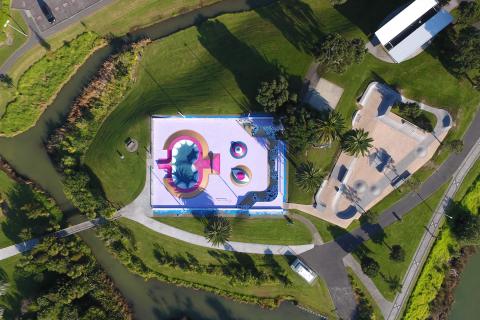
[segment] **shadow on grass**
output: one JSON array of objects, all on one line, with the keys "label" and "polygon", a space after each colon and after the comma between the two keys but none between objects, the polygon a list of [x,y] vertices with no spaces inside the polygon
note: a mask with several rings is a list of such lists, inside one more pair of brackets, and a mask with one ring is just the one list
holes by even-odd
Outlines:
[{"label": "shadow on grass", "polygon": [[274,5],[260,8],[255,10],[262,18],[272,23],[284,36],[288,41],[298,49],[309,54],[314,55],[315,47],[324,35],[320,28],[321,24],[317,17],[312,10],[309,5],[301,1],[289,0],[279,2]]},{"label": "shadow on grass", "polygon": [[[48,232],[54,231],[58,225],[62,216],[56,216],[50,211],[48,202],[42,203],[30,186],[23,184],[18,184],[7,194],[8,202],[2,202],[2,210],[7,219],[1,223],[1,227],[4,234],[10,239],[16,243],[43,235]],[[48,201],[48,198],[43,200]]]},{"label": "shadow on grass", "polygon": [[[254,48],[246,44],[240,40],[227,29],[225,25],[217,20],[209,20],[197,26],[199,34],[199,41],[204,48],[221,64],[233,74],[239,88],[249,101],[251,110],[255,111],[259,108],[255,100],[257,89],[261,81],[269,80],[281,74],[281,69],[276,63],[268,61],[266,57]],[[240,106],[245,107],[243,103],[237,102]]]},{"label": "shadow on grass", "polygon": [[335,6],[335,9],[348,19],[365,33],[369,37],[376,31],[377,31],[382,23],[390,16],[395,12],[411,1],[409,0],[394,0],[390,1],[376,0],[356,0],[352,1],[348,1],[344,4]]}]

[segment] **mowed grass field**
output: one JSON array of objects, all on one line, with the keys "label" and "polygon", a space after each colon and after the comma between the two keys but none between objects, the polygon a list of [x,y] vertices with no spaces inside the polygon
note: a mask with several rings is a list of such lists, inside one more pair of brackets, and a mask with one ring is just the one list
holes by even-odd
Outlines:
[{"label": "mowed grass field", "polygon": [[[121,205],[131,202],[143,187],[145,176],[145,163],[144,150],[149,146],[149,116],[153,114],[175,114],[180,111],[185,114],[238,114],[244,112],[253,100],[259,83],[270,78],[280,68],[290,75],[295,83],[299,83],[313,59],[309,52],[312,44],[317,42],[322,35],[331,32],[339,32],[348,37],[366,37],[373,29],[368,24],[377,24],[385,17],[385,11],[395,8],[398,2],[386,5],[381,1],[375,1],[370,4],[384,9],[376,12],[364,1],[356,2],[355,7],[332,7],[328,1],[284,1],[253,11],[236,14],[224,15],[215,20],[187,29],[155,42],[148,47],[139,66],[137,81],[132,90],[125,95],[125,99],[105,122],[86,156],[86,163],[98,177],[109,200]],[[480,96],[469,84],[453,77],[431,53],[426,52],[413,59],[400,65],[384,63],[369,55],[361,64],[352,66],[345,74],[325,74],[326,78],[342,86],[345,90],[337,108],[346,118],[348,124],[355,109],[355,100],[372,80],[381,79],[401,90],[408,97],[439,107],[446,107],[454,114],[456,126],[453,135],[460,135],[467,127],[476,109]],[[310,150],[294,159],[295,163],[300,163],[306,158],[315,161],[327,174],[338,149],[333,148],[328,150]],[[313,195],[298,190],[294,182],[295,166],[290,164],[289,202],[311,203]],[[125,154],[125,159],[120,159],[117,152],[124,150],[124,142],[127,137],[135,137],[140,143],[140,152],[136,154]],[[359,16],[366,15],[365,21],[358,21],[353,12]]]},{"label": "mowed grass field", "polygon": [[[191,245],[181,241],[162,235],[150,230],[135,222],[122,218],[119,222],[133,233],[137,247],[136,254],[152,270],[168,275],[168,277],[181,279],[191,282],[203,284],[224,290],[244,294],[271,298],[285,296],[292,296],[302,305],[321,313],[331,319],[337,319],[334,307],[326,286],[322,279],[316,280],[311,286],[292,270],[289,265],[290,261],[288,256],[261,255],[249,255],[210,249]],[[278,283],[264,283],[260,286],[255,284],[232,285],[227,277],[216,274],[186,272],[182,269],[160,264],[157,259],[158,252],[162,250],[177,257],[193,257],[202,265],[224,265],[226,261],[237,261],[243,265],[265,266],[274,267],[277,273],[284,273],[292,283],[288,286]]]},{"label": "mowed grass field", "polygon": [[[231,241],[271,244],[281,244],[290,245],[307,244],[312,242],[312,235],[304,224],[298,221],[294,220],[290,223],[282,217],[278,218],[249,218],[237,217],[235,218],[228,218],[232,227]],[[193,217],[157,217],[155,220],[186,231],[201,235],[204,235],[205,221],[199,218]]]},{"label": "mowed grass field", "polygon": [[[111,33],[115,35],[123,35],[138,28],[147,26],[160,21],[200,7],[207,6],[219,1],[219,0],[117,0],[90,15],[72,24],[53,36],[45,39],[53,50],[63,45],[64,41],[70,41],[82,33],[88,31],[92,31],[100,35],[105,35]],[[15,80],[38,59],[49,51],[38,45],[28,51],[17,61],[9,72],[13,79]],[[10,50],[3,55],[0,47],[0,65],[11,54]],[[21,16],[17,11],[13,11],[14,18],[21,18]],[[17,20],[20,24],[24,21]]]},{"label": "mowed grass field", "polygon": [[[374,283],[387,300],[393,301],[396,293],[390,289],[389,284],[396,277],[402,281],[415,252],[425,231],[425,228],[438,204],[439,204],[448,185],[447,183],[439,189],[427,199],[402,218],[402,220],[395,223],[384,229],[384,233],[378,235],[372,239],[367,241],[358,249],[354,252],[354,256],[359,260],[362,255],[366,255],[372,258],[378,262],[380,266],[380,271],[378,275],[372,278]],[[400,262],[391,260],[389,256],[390,254],[390,248],[394,245],[400,245],[405,251],[405,260]]]}]

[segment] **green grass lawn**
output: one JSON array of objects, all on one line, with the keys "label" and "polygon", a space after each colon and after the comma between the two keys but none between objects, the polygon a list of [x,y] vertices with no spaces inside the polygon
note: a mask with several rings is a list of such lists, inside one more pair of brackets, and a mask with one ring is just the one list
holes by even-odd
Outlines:
[{"label": "green grass lawn", "polygon": [[[154,43],[148,47],[144,55],[136,84],[123,101],[105,122],[86,156],[86,163],[99,178],[109,200],[119,204],[126,204],[133,200],[143,187],[145,176],[145,161],[143,155],[127,154],[122,161],[115,150],[122,150],[124,140],[128,137],[135,137],[140,143],[141,150],[149,145],[149,114],[174,114],[178,111],[187,114],[239,114],[255,94],[255,90],[259,82],[269,78],[277,66],[281,66],[297,81],[302,78],[312,60],[306,45],[323,33],[337,31],[349,36],[364,36],[361,29],[352,24],[343,10],[332,8],[327,1],[306,1],[295,7],[289,6],[289,1],[280,1],[280,3],[251,12],[224,15],[207,25],[187,29]],[[355,98],[359,96],[369,81],[380,78],[397,87],[408,97],[440,107],[446,106],[456,117],[457,125],[456,134],[463,132],[473,115],[480,96],[468,83],[456,79],[445,70],[440,62],[428,53],[423,54],[401,65],[386,64],[369,55],[362,64],[352,66],[344,75],[328,74],[327,78],[342,86],[345,90],[337,109],[350,120],[355,106]],[[309,151],[307,156],[319,164],[327,173],[336,152],[333,148],[329,150]],[[310,204],[313,196],[297,189],[293,180],[294,168],[290,164],[289,201]],[[371,8],[358,6],[360,16]],[[379,14],[377,20],[384,17]]]},{"label": "green grass lawn", "polygon": [[308,192],[304,191],[298,187],[295,180],[296,164],[308,161],[312,162],[317,166],[327,175],[333,166],[339,151],[339,143],[335,143],[329,148],[321,149],[315,148],[311,148],[304,154],[297,155],[295,159],[288,161],[288,167],[289,177],[291,177],[288,181],[288,202],[292,203],[307,204],[312,204],[316,191]]},{"label": "green grass lawn", "polygon": [[[136,253],[150,269],[165,274],[170,277],[207,285],[224,290],[237,292],[243,294],[265,297],[292,296],[301,304],[319,312],[331,318],[336,319],[333,305],[326,286],[320,278],[311,286],[290,269],[288,257],[281,256],[248,255],[209,249],[192,245],[156,233],[135,222],[121,218],[121,224],[131,230],[135,238],[138,247]],[[230,259],[237,260],[243,264],[260,266],[269,265],[275,265],[279,273],[285,271],[291,283],[290,287],[275,283],[265,283],[260,286],[253,284],[240,285],[232,286],[227,277],[205,273],[187,272],[158,263],[155,253],[159,247],[178,257],[193,256],[202,265],[212,264],[216,265]]]},{"label": "green grass lawn", "polygon": [[373,298],[369,292],[358,277],[356,275],[350,267],[347,267],[347,272],[354,291],[358,291],[361,296],[362,294],[364,298],[370,303],[373,308],[373,312],[374,318],[371,319],[376,320],[380,320],[384,319],[380,309]]},{"label": "green grass lawn", "polygon": [[[286,219],[282,218],[248,218],[239,217],[227,219],[231,222],[232,228],[231,241],[271,244],[305,244],[313,242],[311,234],[305,225],[298,221],[293,220],[292,224],[288,223]],[[154,219],[156,220],[183,230],[204,236],[204,221],[198,218],[192,217],[160,217]]]},{"label": "green grass lawn", "polygon": [[[21,45],[27,41],[27,37],[8,27],[13,33],[13,41],[10,46],[4,45],[0,46],[0,65],[2,65],[13,52],[18,49]],[[0,26],[3,32],[3,26],[7,19],[10,20],[10,24],[16,28],[27,34],[28,34],[28,28],[26,23],[22,16],[18,10],[10,10],[10,17],[5,16],[0,17]],[[0,43],[5,40],[0,39]],[[10,3],[10,1],[8,0],[5,2]]]},{"label": "green grass lawn", "polygon": [[348,232],[347,230],[332,224],[328,222],[298,210],[290,210],[288,211],[302,216],[310,220],[315,226],[324,242],[328,242]]},{"label": "green grass lawn", "polygon": [[91,33],[84,33],[64,46],[55,51],[49,52],[28,69],[20,78],[16,87],[16,94],[13,100],[9,101],[5,107],[5,111],[0,119],[0,135],[11,136],[22,132],[33,126],[37,120],[64,84],[95,49],[105,44],[104,40],[98,38],[98,35]]},{"label": "green grass lawn", "polygon": [[[52,50],[56,49],[63,45],[64,41],[69,41],[86,31],[93,31],[100,35],[105,35],[111,33],[117,35],[123,35],[129,32],[177,15],[181,13],[190,11],[196,8],[209,5],[219,0],[138,0],[133,1],[129,0],[117,0],[77,22],[75,22],[53,36],[46,39]],[[28,51],[17,61],[9,72],[15,80],[38,59],[46,53],[46,49],[38,45]],[[15,16],[21,16],[17,11],[13,11]],[[6,53],[4,59],[9,56],[11,52]],[[0,59],[0,65],[3,60]]]},{"label": "green grass lawn", "polygon": [[[407,214],[402,220],[391,225],[384,230],[384,234],[367,241],[358,249],[353,254],[358,260],[364,253],[377,261],[380,266],[380,274],[372,278],[377,287],[387,300],[393,300],[396,294],[389,287],[389,281],[394,277],[398,277],[401,282],[409,264],[425,230],[425,228],[442,197],[449,183],[447,183],[440,188],[430,197]],[[389,258],[390,251],[390,247],[396,244],[401,245],[405,251],[405,260],[401,262],[394,261]]]}]

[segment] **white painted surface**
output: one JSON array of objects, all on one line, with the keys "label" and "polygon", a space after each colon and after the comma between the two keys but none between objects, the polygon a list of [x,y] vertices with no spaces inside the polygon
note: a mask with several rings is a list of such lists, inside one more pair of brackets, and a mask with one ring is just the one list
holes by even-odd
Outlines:
[{"label": "white painted surface", "polygon": [[406,8],[388,22],[378,30],[375,34],[379,40],[383,45],[387,44],[390,41],[429,10],[438,4],[436,0],[416,0]]},{"label": "white painted surface", "polygon": [[417,29],[401,42],[389,51],[389,53],[394,60],[398,63],[403,62],[416,53],[423,45],[429,41],[453,21],[453,17],[445,10],[441,10],[433,17]]}]

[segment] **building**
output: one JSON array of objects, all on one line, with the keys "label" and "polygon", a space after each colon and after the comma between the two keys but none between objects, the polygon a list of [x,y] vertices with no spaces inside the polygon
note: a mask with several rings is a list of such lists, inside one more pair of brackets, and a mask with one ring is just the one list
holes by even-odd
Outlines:
[{"label": "building", "polygon": [[303,262],[299,259],[298,258],[291,264],[291,268],[305,280],[310,284],[312,284],[317,277],[316,273],[311,269]]},{"label": "building", "polygon": [[400,63],[408,59],[428,44],[430,40],[446,27],[453,21],[452,17],[446,10],[442,9],[436,0],[415,0],[380,28],[375,34],[377,39],[395,62]]},{"label": "building", "polygon": [[283,205],[287,198],[286,173],[286,147],[283,141],[276,139],[278,128],[271,117],[259,116],[250,117],[220,116],[162,117],[158,116],[151,119],[152,133],[152,162],[150,175],[151,183],[151,205],[154,214],[199,214],[216,212],[238,214],[283,214]]}]

